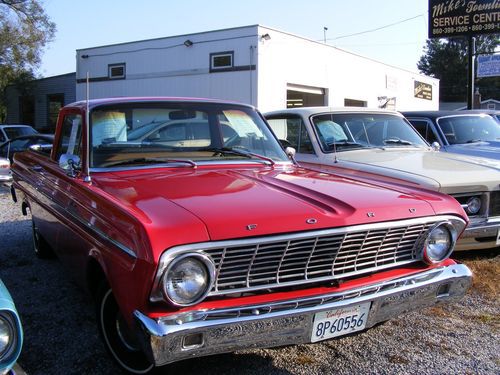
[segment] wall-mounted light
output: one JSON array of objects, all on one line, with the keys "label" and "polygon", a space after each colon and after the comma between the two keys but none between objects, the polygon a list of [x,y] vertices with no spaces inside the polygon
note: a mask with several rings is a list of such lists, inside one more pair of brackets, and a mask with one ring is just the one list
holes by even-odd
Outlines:
[{"label": "wall-mounted light", "polygon": [[187,47],[191,47],[194,43],[190,40],[188,39],[186,40],[185,40],[183,44]]},{"label": "wall-mounted light", "polygon": [[83,54],[85,55],[81,55],[82,60],[83,59],[85,59],[89,58],[89,55],[88,54]]},{"label": "wall-mounted light", "polygon": [[261,40],[265,40],[267,41],[271,39],[271,37],[269,33],[265,33],[267,34],[263,34],[261,37]]}]

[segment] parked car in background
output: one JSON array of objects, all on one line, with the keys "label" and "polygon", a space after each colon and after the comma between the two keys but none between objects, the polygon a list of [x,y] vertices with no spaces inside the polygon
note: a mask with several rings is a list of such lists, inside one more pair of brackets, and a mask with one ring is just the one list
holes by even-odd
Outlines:
[{"label": "parked car in background", "polygon": [[8,182],[12,180],[12,178],[10,168],[10,163],[9,159],[0,157],[0,183],[3,182]]},{"label": "parked car in background", "polygon": [[[59,114],[53,150],[50,156],[29,151],[16,154],[12,167],[14,181],[10,192],[25,213],[31,212],[35,254],[42,258],[54,252],[82,285],[95,297],[97,324],[109,353],[123,369],[138,374],[180,360],[246,349],[310,343],[359,332],[398,315],[438,303],[456,301],[470,288],[471,270],[449,258],[468,221],[463,209],[451,196],[402,186],[390,186],[302,168],[286,155],[259,112],[253,106],[210,100],[170,98],[116,98],[78,102],[65,106]],[[141,138],[135,130],[154,121],[156,128],[166,131],[165,137]]]},{"label": "parked car in background", "polygon": [[472,111],[417,111],[415,112],[403,112],[403,114],[421,135],[431,144],[437,142],[440,146],[441,151],[495,159],[500,160],[500,123],[489,114]]},{"label": "parked car in background", "polygon": [[15,138],[20,136],[36,134],[39,132],[29,125],[16,125],[0,124],[0,144],[10,139]]},{"label": "parked car in background", "polygon": [[0,278],[0,374],[12,374],[10,371],[14,366],[20,354],[23,342],[23,333],[20,319],[14,304],[10,295]]},{"label": "parked car in background", "polygon": [[480,159],[433,151],[401,114],[396,112],[358,108],[343,108],[337,109],[318,107],[316,108],[299,108],[270,112],[265,115],[271,127],[284,146],[290,145],[297,150],[296,159],[301,165],[321,170],[382,182],[386,181],[399,184],[408,184],[449,194],[460,202],[469,216],[470,223],[457,245],[457,249],[462,250],[492,248],[500,246],[500,162],[494,159]]},{"label": "parked car in background", "polygon": [[24,151],[34,146],[40,152],[50,153],[54,137],[53,135],[49,135],[37,133],[38,134],[27,135],[21,136],[14,138],[0,144],[0,157],[7,158],[12,162],[14,155],[18,152]]}]

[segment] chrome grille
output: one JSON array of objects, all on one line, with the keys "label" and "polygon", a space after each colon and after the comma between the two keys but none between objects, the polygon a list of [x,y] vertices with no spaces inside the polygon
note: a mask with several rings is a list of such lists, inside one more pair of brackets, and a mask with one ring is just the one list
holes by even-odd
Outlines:
[{"label": "chrome grille", "polygon": [[216,247],[202,250],[214,260],[216,271],[216,280],[211,295],[291,285],[342,278],[417,261],[421,259],[421,255],[417,248],[418,241],[434,223],[417,223],[386,228],[390,225],[366,230],[352,230],[347,231],[337,230],[317,232],[313,235],[302,234],[298,236],[282,236],[275,240],[258,239],[245,241],[241,244],[230,244],[224,247]]}]

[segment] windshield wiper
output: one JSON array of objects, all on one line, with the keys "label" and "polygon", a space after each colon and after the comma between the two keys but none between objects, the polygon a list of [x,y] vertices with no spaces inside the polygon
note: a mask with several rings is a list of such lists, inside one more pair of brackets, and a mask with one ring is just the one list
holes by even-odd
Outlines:
[{"label": "windshield wiper", "polygon": [[210,148],[205,150],[215,152],[214,156],[218,154],[223,155],[234,155],[241,156],[252,159],[255,158],[263,160],[269,162],[271,165],[275,165],[275,161],[268,157],[248,151],[239,150],[234,148],[220,147],[222,148]]},{"label": "windshield wiper", "polygon": [[480,139],[471,139],[473,140],[469,140],[464,143],[475,143],[482,142],[482,140]]},{"label": "windshield wiper", "polygon": [[351,141],[344,140],[340,141],[326,143],[329,148],[338,147],[342,148],[343,147],[358,147],[363,148],[370,147],[370,146],[355,142]]},{"label": "windshield wiper", "polygon": [[171,159],[155,158],[139,157],[141,158],[136,158],[116,161],[116,162],[105,163],[105,167],[113,167],[122,165],[139,164],[161,164],[180,163],[189,164],[192,168],[197,168],[197,164],[193,161],[188,159]]},{"label": "windshield wiper", "polygon": [[391,144],[408,145],[413,145],[413,143],[409,141],[400,139],[401,138],[397,138],[393,137],[395,138],[390,138],[383,140],[384,144]]}]

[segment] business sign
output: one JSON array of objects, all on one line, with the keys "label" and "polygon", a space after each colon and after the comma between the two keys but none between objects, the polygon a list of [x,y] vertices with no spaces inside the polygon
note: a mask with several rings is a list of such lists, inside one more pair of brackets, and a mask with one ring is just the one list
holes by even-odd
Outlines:
[{"label": "business sign", "polygon": [[432,100],[432,85],[425,83],[417,81],[414,81],[414,97],[417,98],[428,100]]},{"label": "business sign", "polygon": [[500,0],[429,0],[429,38],[441,38],[464,35],[473,35],[500,32]]},{"label": "business sign", "polygon": [[484,77],[491,77],[500,76],[500,55],[479,55],[477,59],[477,78]]}]

